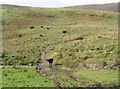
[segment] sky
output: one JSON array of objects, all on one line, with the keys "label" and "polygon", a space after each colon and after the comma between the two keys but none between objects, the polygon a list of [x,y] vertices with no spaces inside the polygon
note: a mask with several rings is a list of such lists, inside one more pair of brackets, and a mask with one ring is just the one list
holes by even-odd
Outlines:
[{"label": "sky", "polygon": [[52,8],[59,7],[72,6],[79,5],[94,4],[99,4],[110,3],[119,2],[119,0],[0,0],[0,4],[6,4],[17,5],[26,6],[41,7],[48,7]]}]

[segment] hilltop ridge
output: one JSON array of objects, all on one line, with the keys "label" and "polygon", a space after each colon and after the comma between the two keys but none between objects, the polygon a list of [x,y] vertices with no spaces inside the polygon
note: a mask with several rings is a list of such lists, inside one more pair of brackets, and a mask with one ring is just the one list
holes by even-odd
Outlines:
[{"label": "hilltop ridge", "polygon": [[119,3],[109,3],[105,4],[96,4],[84,5],[80,5],[76,6],[64,7],[66,8],[77,9],[90,10],[104,11],[117,12],[118,12],[118,9]]}]

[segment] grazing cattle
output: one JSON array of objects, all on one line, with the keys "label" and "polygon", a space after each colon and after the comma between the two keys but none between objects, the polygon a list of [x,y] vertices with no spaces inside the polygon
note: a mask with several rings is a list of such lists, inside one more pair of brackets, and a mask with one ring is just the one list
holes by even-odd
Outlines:
[{"label": "grazing cattle", "polygon": [[34,27],[30,27],[30,29],[34,29]]},{"label": "grazing cattle", "polygon": [[[36,67],[36,71],[39,73],[44,74],[46,72],[46,68],[51,68],[52,67],[53,59],[54,58],[44,58],[44,57],[46,54],[46,52],[44,52],[41,50],[39,50],[39,55]],[[45,59],[46,59],[46,60],[45,61]]]},{"label": "grazing cattle", "polygon": [[64,34],[68,32],[67,31],[63,31]]},{"label": "grazing cattle", "polygon": [[48,28],[47,28],[48,30],[50,29]]},{"label": "grazing cattle", "polygon": [[99,38],[101,38],[100,34],[98,37]]},{"label": "grazing cattle", "polygon": [[51,58],[46,60],[49,62],[49,67],[52,67],[53,59]]},{"label": "grazing cattle", "polygon": [[19,35],[19,37],[22,37],[22,35]]},{"label": "grazing cattle", "polygon": [[43,35],[40,35],[40,37],[43,37]]},{"label": "grazing cattle", "polygon": [[41,28],[44,28],[42,25]]},{"label": "grazing cattle", "polygon": [[46,60],[51,64],[53,63],[53,59],[51,58]]}]

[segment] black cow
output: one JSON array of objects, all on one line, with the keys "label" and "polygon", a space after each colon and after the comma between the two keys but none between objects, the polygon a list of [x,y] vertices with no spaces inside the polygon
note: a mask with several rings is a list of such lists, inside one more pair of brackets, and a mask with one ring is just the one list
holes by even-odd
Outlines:
[{"label": "black cow", "polygon": [[64,34],[68,32],[67,31],[63,31]]},{"label": "black cow", "polygon": [[30,27],[30,29],[34,29],[34,27]]}]

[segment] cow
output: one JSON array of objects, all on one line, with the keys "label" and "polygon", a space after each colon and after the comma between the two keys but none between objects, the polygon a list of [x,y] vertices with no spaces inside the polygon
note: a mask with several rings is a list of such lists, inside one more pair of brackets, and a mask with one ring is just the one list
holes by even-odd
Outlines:
[{"label": "cow", "polygon": [[34,27],[30,27],[30,29],[34,29]]}]

